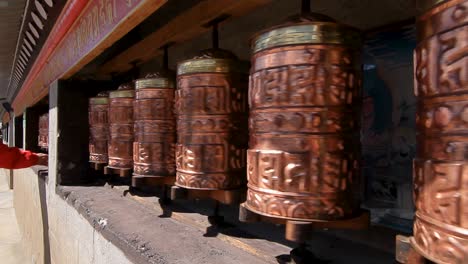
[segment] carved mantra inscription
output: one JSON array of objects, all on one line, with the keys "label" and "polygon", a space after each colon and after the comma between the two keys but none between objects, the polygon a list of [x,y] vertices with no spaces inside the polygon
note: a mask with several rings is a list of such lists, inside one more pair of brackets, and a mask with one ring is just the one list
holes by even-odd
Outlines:
[{"label": "carved mantra inscription", "polygon": [[187,188],[212,190],[235,188],[245,184],[246,158],[246,151],[248,138],[247,123],[247,78],[243,75],[232,73],[228,74],[220,73],[209,73],[205,74],[190,74],[178,76],[178,88],[176,92],[176,103],[178,143],[176,147],[177,185]]},{"label": "carved mantra inscription", "polygon": [[134,175],[145,176],[171,176],[175,175],[175,153],[176,131],[175,119],[173,106],[174,104],[174,88],[145,88],[136,90],[136,98],[134,107],[135,123],[134,162]]},{"label": "carved mantra inscription", "polygon": [[109,167],[120,169],[133,169],[133,147],[134,135],[133,112],[133,98],[113,98],[109,100],[109,127],[110,133],[108,150],[109,160]]},{"label": "carved mantra inscription", "polygon": [[108,142],[109,134],[108,111],[108,104],[93,104],[90,100],[89,109],[89,116],[90,134],[89,143],[90,161],[97,163],[108,163]]},{"label": "carved mantra inscription", "polygon": [[447,1],[443,8],[432,9],[418,20],[419,31],[433,33],[424,35],[415,52],[415,91],[420,100],[418,115],[418,153],[414,165],[414,195],[417,212],[414,224],[414,235],[413,246],[426,257],[438,263],[450,263],[459,264],[468,262],[468,126],[468,58],[468,25],[468,1],[460,0]]},{"label": "carved mantra inscription", "polygon": [[304,220],[331,220],[352,216],[358,204],[353,195],[358,179],[359,142],[356,110],[352,106],[359,98],[359,73],[355,58],[357,54],[346,47],[314,45],[298,45],[289,47],[275,48],[255,54],[253,60],[254,67],[251,73],[249,95],[250,113],[249,126],[251,134],[247,156],[248,172],[248,194],[246,206],[250,209],[261,214],[282,218]]}]

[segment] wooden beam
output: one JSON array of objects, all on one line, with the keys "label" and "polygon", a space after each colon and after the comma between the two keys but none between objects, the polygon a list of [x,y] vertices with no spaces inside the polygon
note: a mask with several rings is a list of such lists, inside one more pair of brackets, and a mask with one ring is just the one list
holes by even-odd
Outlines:
[{"label": "wooden beam", "polygon": [[110,74],[113,72],[121,73],[129,70],[133,67],[132,62],[138,61],[139,63],[147,61],[161,54],[160,47],[169,42],[181,43],[194,38],[211,29],[203,26],[203,25],[216,18],[224,14],[230,15],[229,19],[241,16],[259,7],[271,2],[271,0],[204,0],[193,7],[185,11],[151,34],[127,50],[121,53],[103,65],[100,69],[98,74]]},{"label": "wooden beam", "polygon": [[[75,73],[136,26],[169,0],[133,0],[129,1],[97,0],[90,1],[86,0],[76,1],[82,3],[76,18],[72,19],[62,34],[58,34],[63,31],[53,29],[46,42],[54,44],[46,50],[42,49],[39,55],[42,63],[34,65],[34,71],[30,72],[24,84],[13,102],[13,106],[17,114],[22,113],[24,109],[40,101],[48,92],[49,85],[56,80],[69,78]],[[70,6],[71,10],[64,8],[54,28],[61,28],[61,19],[67,18],[74,9]]]},{"label": "wooden beam", "polygon": [[115,30],[111,32],[97,45],[86,55],[71,68],[62,76],[63,79],[67,79],[77,72],[83,67],[90,62],[127,33],[136,26],[167,2],[168,0],[156,0],[143,2],[136,12],[134,12],[125,18],[120,21],[116,26]]}]

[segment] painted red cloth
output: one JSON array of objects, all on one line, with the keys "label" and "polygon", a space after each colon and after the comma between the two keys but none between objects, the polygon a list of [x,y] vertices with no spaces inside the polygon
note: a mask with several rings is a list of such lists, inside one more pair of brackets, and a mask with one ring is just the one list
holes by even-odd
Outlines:
[{"label": "painted red cloth", "polygon": [[28,167],[36,165],[38,161],[38,156],[32,152],[22,150],[18,148],[13,147],[9,147],[5,145],[0,143],[0,168],[9,169],[19,169]]}]

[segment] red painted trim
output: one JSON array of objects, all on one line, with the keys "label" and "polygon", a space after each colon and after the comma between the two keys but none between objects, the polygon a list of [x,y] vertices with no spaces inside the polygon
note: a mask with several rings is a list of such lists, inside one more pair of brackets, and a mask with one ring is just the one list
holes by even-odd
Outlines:
[{"label": "red painted trim", "polygon": [[61,13],[49,35],[42,49],[26,79],[21,88],[20,91],[14,100],[13,104],[22,100],[22,98],[27,90],[25,87],[31,86],[34,81],[37,77],[39,73],[44,67],[44,65],[48,63],[48,59],[52,54],[55,49],[64,38],[67,32],[69,31],[73,24],[88,4],[89,0],[69,0],[64,8]]}]

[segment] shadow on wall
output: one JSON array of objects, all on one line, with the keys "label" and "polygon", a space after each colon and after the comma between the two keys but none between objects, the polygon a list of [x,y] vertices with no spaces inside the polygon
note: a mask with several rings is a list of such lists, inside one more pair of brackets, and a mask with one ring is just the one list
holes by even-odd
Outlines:
[{"label": "shadow on wall", "polygon": [[47,188],[48,170],[41,166],[41,170],[40,168],[37,172],[38,176],[38,183],[39,193],[41,212],[43,227],[43,234],[44,256],[44,263],[47,264],[51,263],[50,252],[49,228],[48,218],[47,199]]}]

